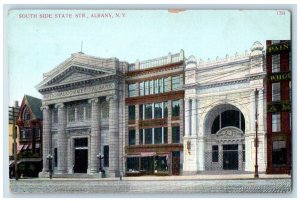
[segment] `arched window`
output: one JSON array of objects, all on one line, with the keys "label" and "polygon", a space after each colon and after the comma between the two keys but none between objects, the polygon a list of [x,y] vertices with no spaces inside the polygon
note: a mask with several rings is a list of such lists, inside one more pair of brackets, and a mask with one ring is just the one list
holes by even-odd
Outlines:
[{"label": "arched window", "polygon": [[240,111],[234,110],[228,110],[219,114],[215,119],[212,125],[211,130],[211,134],[215,134],[221,129],[228,126],[233,126],[239,128],[244,132],[245,130],[245,120],[243,115]]}]

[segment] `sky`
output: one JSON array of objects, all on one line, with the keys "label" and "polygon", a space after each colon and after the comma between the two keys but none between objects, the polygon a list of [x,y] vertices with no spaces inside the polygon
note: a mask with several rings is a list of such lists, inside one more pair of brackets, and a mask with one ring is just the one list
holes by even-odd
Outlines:
[{"label": "sky", "polygon": [[43,78],[43,74],[50,71],[69,57],[73,53],[80,52],[82,40],[82,51],[86,54],[104,58],[117,57],[120,61],[135,62],[138,58],[140,61],[168,55],[169,52],[176,53],[183,49],[187,59],[191,54],[202,60],[222,58],[227,54],[232,56],[237,52],[244,52],[251,49],[252,44],[256,41],[260,41],[265,46],[265,40],[290,40],[291,30],[290,13],[286,11],[280,12],[273,10],[222,10],[189,10],[177,13],[172,13],[165,10],[152,11],[148,10],[10,10],[8,18],[8,69],[9,105],[13,105],[14,100],[21,102],[24,94],[40,98],[42,97],[35,87]]}]

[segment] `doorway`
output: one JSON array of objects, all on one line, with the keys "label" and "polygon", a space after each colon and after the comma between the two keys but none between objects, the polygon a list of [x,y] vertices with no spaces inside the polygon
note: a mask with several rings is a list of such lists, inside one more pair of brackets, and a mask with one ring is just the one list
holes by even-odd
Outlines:
[{"label": "doorway", "polygon": [[238,170],[238,161],[239,163],[238,156],[238,145],[236,144],[232,145],[223,145],[223,169],[226,170]]},{"label": "doorway", "polygon": [[87,173],[88,161],[88,138],[79,138],[74,140],[75,156],[74,169],[74,173]]}]

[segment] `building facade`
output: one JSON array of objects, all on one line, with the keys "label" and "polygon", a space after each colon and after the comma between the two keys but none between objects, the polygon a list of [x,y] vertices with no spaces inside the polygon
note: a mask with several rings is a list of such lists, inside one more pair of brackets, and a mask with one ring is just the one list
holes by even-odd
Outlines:
[{"label": "building facade", "polygon": [[[49,170],[47,157],[50,153],[53,157],[53,164],[54,174],[59,175],[78,173],[96,174],[100,169],[104,170],[106,175],[111,177],[119,175],[122,168],[122,158],[123,154],[122,135],[124,132],[124,123],[122,114],[124,114],[124,70],[128,68],[128,63],[119,61],[117,58],[100,58],[86,55],[81,52],[73,54],[66,60],[49,72],[44,74],[43,81],[36,87],[43,96],[42,107],[44,120],[43,121],[43,170],[39,176],[46,176]],[[99,154],[105,157],[99,161]]]},{"label": "building facade", "polygon": [[291,125],[292,121],[291,116],[291,103],[292,99],[291,88],[291,71],[292,67],[291,62],[291,46],[290,41],[276,40],[266,40],[267,48],[266,56],[267,78],[267,124],[268,150],[267,173],[290,173],[291,171],[292,160],[291,155],[291,139],[292,141]]},{"label": "building facade", "polygon": [[[258,112],[258,166],[259,171],[265,171],[267,158],[266,154],[267,148],[265,120],[266,110],[265,101],[265,60],[263,46],[260,42],[255,42],[249,51],[229,57],[227,54],[225,58],[205,61],[197,60],[194,56],[190,56],[186,62],[185,79],[185,131],[183,151],[184,157],[183,171],[187,174],[193,174],[205,171],[221,171],[226,170],[249,171],[254,171],[255,159],[255,103],[257,104]],[[256,88],[259,93],[257,99],[255,95]]]},{"label": "building facade", "polygon": [[17,150],[19,155],[23,158],[40,157],[42,153],[42,145],[43,121],[43,115],[40,109],[42,100],[28,95],[24,95],[19,111],[17,119],[18,133],[18,143]]},{"label": "building facade", "polygon": [[184,52],[180,50],[180,53],[174,54],[169,53],[167,56],[144,61],[138,61],[134,64],[130,64],[126,74],[126,78],[125,121],[126,126],[125,133],[125,171],[127,176],[140,175],[178,175],[182,173],[183,161],[183,152],[184,106],[183,100],[184,98],[184,92],[183,88],[184,80]]}]

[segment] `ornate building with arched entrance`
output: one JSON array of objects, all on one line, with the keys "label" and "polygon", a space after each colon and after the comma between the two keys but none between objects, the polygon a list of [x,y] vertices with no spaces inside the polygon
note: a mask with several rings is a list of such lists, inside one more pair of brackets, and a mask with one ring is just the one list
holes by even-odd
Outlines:
[{"label": "ornate building with arched entrance", "polygon": [[[225,58],[205,61],[197,60],[194,56],[190,56],[186,61],[185,78],[185,120],[184,153],[183,174],[194,174],[203,171],[223,170],[246,171],[254,171],[255,167],[255,118],[256,104],[258,111],[258,171],[266,171],[266,159],[267,155],[266,144],[265,113],[266,114],[264,83],[265,74],[264,47],[260,42],[255,42],[249,51],[229,57],[227,54]],[[256,88],[259,92],[257,98],[255,95]]]}]

